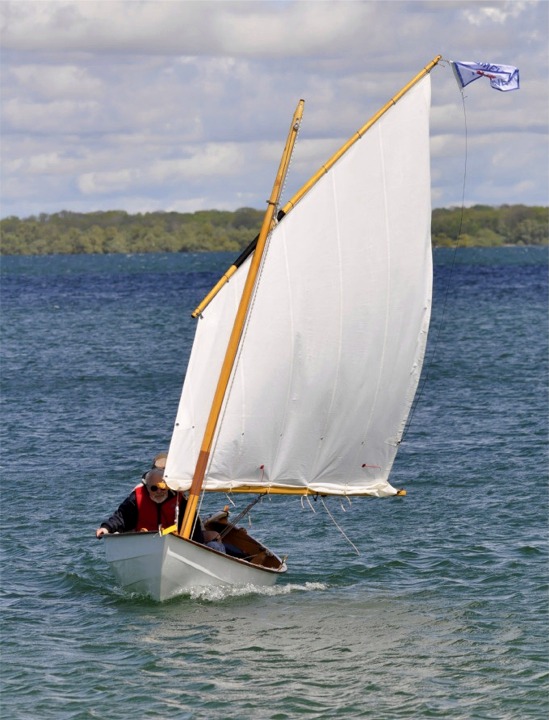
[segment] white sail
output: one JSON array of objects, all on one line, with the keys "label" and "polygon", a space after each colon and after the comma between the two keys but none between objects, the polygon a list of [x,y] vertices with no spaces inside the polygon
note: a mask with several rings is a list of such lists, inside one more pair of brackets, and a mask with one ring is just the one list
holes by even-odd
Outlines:
[{"label": "white sail", "polygon": [[[337,494],[391,495],[397,491],[387,482],[420,375],[429,326],[432,285],[429,137],[430,79],[427,74],[334,164],[272,232],[218,428],[204,483],[205,490],[227,490],[250,487]],[[166,475],[169,486],[183,490],[190,487],[214,391],[247,269],[246,263],[210,304],[199,321],[168,456]]]}]

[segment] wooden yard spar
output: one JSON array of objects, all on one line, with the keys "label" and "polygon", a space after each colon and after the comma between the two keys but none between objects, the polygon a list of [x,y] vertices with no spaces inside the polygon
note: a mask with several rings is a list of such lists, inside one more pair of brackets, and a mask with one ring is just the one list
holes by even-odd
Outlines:
[{"label": "wooden yard spar", "polygon": [[[284,206],[280,211],[278,219],[290,212],[301,199],[352,145],[360,139],[369,128],[373,125],[394,105],[416,84],[438,64],[443,57],[439,54],[429,63],[407,84],[392,98],[349,139],[300,189]],[[259,239],[258,235],[227,270],[192,313],[192,317],[197,319],[223,286],[233,275],[255,249]]]}]

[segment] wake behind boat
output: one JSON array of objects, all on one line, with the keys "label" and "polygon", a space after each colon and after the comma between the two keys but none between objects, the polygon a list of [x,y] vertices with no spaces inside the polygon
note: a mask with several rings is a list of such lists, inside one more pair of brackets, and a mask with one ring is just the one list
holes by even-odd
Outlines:
[{"label": "wake behind boat", "polygon": [[188,497],[183,518],[157,533],[129,533],[105,536],[107,558],[121,587],[163,600],[198,586],[246,585],[269,586],[286,570],[285,562],[223,517],[207,522],[205,528],[217,531],[245,555],[237,558],[192,541],[203,492],[388,497],[403,494],[389,483],[389,476],[418,385],[426,344],[430,317],[432,282],[429,136],[430,70],[441,60],[439,55],[352,137],[277,214],[281,189],[301,120],[303,101],[296,109],[259,236],[240,257],[193,313],[198,323],[166,463],[164,479],[171,490]]}]

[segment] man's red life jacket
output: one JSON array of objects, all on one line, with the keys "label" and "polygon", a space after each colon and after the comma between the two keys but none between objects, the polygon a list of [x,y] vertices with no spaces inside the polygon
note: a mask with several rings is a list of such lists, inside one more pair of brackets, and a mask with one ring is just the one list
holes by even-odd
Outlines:
[{"label": "man's red life jacket", "polygon": [[145,485],[140,485],[135,490],[138,515],[136,529],[137,531],[146,530],[154,532],[158,531],[159,523],[164,528],[169,527],[175,523],[175,516],[177,501],[177,496],[173,495],[160,504],[155,503],[150,497]]}]

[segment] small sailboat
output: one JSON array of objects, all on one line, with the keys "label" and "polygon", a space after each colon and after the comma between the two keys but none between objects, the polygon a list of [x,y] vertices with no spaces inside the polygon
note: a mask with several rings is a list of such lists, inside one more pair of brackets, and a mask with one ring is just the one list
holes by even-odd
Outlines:
[{"label": "small sailboat", "polygon": [[203,492],[232,493],[390,497],[405,493],[389,484],[389,476],[415,395],[423,363],[431,310],[432,278],[429,129],[430,72],[441,58],[437,56],[372,118],[305,185],[278,213],[278,200],[303,112],[303,101],[296,108],[260,234],[192,314],[199,319],[163,476],[172,491],[189,494],[182,522],[157,533],[129,533],[105,536],[107,559],[121,587],[164,600],[197,587],[233,585],[270,586],[286,571],[286,563],[222,513],[206,521],[205,528],[216,532],[242,552],[238,558],[196,543],[191,538]]}]

